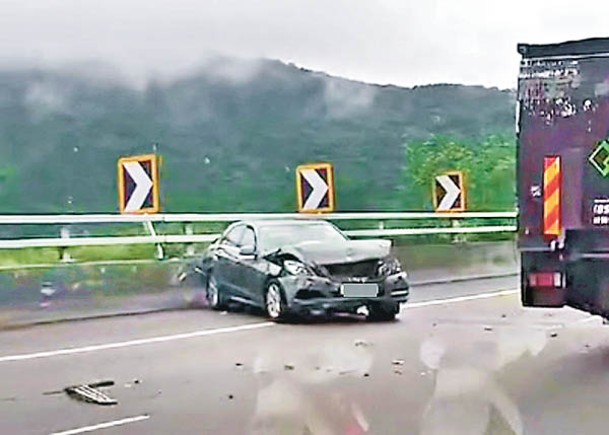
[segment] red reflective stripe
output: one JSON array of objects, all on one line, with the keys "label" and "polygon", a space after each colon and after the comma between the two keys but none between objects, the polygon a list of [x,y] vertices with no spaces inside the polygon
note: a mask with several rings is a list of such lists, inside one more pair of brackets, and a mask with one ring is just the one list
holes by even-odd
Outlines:
[{"label": "red reflective stripe", "polygon": [[561,176],[560,157],[544,157],[544,193],[543,216],[543,233],[547,236],[556,236],[560,235],[561,229],[561,215],[560,211],[561,207]]},{"label": "red reflective stripe", "polygon": [[551,211],[549,215],[548,214],[545,218],[544,217],[546,230],[548,230],[554,226],[559,226],[560,220],[559,211],[558,206]]}]

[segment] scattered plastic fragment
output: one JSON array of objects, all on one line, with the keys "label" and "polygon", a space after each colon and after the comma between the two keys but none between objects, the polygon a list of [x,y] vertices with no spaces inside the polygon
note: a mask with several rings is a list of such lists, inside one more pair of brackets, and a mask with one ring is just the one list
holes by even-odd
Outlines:
[{"label": "scattered plastic fragment", "polygon": [[357,347],[366,347],[370,346],[370,343],[364,340],[360,339],[354,342],[354,345]]}]

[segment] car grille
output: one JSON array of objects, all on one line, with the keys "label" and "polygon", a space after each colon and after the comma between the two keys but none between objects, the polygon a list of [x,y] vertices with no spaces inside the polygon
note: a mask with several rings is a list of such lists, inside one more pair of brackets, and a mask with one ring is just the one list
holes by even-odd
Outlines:
[{"label": "car grille", "polygon": [[332,278],[343,282],[356,281],[362,278],[366,278],[368,279],[377,277],[377,270],[378,260],[367,260],[362,262],[337,264],[329,265],[325,265],[326,270],[327,270]]}]

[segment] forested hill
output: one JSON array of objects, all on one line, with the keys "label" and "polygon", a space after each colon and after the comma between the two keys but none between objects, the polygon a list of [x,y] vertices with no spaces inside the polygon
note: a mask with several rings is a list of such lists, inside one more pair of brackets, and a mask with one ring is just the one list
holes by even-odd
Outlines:
[{"label": "forested hill", "polygon": [[434,85],[409,89],[390,86],[377,86],[337,78],[271,60],[248,61],[217,57],[192,75],[171,81],[151,82],[139,88],[104,75],[40,69],[0,70],[0,213],[116,212],[116,161],[119,156],[151,152],[155,142],[163,159],[163,204],[166,212],[260,211],[291,211],[295,210],[294,168],[304,162],[331,161],[336,167],[338,209],[344,210],[421,208],[409,194],[406,151],[408,145],[442,136],[474,147],[493,135],[512,139],[514,123],[514,92],[456,85]]}]

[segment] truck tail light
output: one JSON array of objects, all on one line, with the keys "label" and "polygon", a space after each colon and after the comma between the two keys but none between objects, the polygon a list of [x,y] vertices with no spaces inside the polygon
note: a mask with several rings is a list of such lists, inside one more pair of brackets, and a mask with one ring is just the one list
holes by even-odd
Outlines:
[{"label": "truck tail light", "polygon": [[535,272],[528,275],[529,285],[532,287],[551,287],[560,288],[564,287],[563,278],[563,274],[559,272]]},{"label": "truck tail light", "polygon": [[545,236],[558,237],[561,233],[561,160],[559,156],[544,157],[543,200],[543,232]]}]

